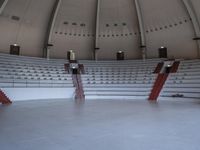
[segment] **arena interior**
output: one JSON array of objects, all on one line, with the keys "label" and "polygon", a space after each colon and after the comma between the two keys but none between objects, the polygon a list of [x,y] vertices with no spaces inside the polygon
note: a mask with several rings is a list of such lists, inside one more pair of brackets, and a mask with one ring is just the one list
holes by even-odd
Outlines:
[{"label": "arena interior", "polygon": [[200,150],[200,116],[200,8],[200,0],[194,0],[0,0],[0,127],[0,150]]}]

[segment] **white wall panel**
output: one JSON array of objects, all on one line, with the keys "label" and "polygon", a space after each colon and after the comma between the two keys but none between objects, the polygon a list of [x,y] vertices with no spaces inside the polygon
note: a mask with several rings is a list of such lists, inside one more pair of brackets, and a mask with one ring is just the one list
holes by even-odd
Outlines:
[{"label": "white wall panel", "polygon": [[[96,1],[92,0],[84,0],[84,2],[80,0],[68,0],[62,2],[61,7],[56,20],[56,23],[52,40],[54,45],[53,49],[50,56],[56,58],[66,58],[67,52],[69,50],[74,50],[76,54],[76,58],[79,59],[92,59],[92,51],[94,48],[94,42],[95,20],[95,11]],[[83,24],[86,26],[81,26],[81,24]],[[65,25],[64,22],[68,22]]]},{"label": "white wall panel", "polygon": [[[51,11],[53,3],[54,0],[16,0],[14,1],[9,1],[5,9],[5,10],[0,18],[0,31],[1,35],[4,35],[4,38],[1,38],[0,43],[0,48],[1,52],[5,52],[8,53],[10,44],[18,43],[21,47],[21,54],[23,55],[34,56],[42,57],[42,52],[44,40],[45,35],[48,21]],[[20,20],[11,20],[12,16],[16,16],[20,18]]]},{"label": "white wall panel", "polygon": [[[98,53],[99,60],[100,59],[116,59],[116,52],[120,50],[125,52],[125,55],[126,59],[141,58],[141,53],[139,47],[139,36],[134,34],[138,34],[139,30],[138,29],[138,24],[134,2],[133,0],[115,0],[117,1],[109,0],[102,0],[101,4],[100,21],[100,49]],[[122,25],[125,23],[127,25]]]},{"label": "white wall panel", "polygon": [[184,7],[184,6],[180,0],[150,0],[152,1],[145,0],[141,0],[141,7],[144,15],[144,19],[146,31],[147,41],[147,54],[149,58],[156,57],[158,57],[158,49],[160,46],[164,46],[168,47],[168,53],[170,58],[184,58],[196,58],[197,56],[197,45],[195,41],[193,41],[194,33],[192,24],[187,12]]},{"label": "white wall panel", "polygon": [[12,101],[22,101],[33,100],[50,99],[69,99],[74,98],[74,92],[75,92],[73,88],[3,88],[2,90],[11,100]]}]

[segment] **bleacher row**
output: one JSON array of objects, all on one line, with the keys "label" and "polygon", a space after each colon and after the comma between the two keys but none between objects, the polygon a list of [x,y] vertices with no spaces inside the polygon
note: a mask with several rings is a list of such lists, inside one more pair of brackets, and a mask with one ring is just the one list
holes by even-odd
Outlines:
[{"label": "bleacher row", "polygon": [[[150,59],[145,61],[139,60],[115,61],[89,61],[85,60],[79,61],[79,64],[83,64],[85,74],[81,75],[82,84],[84,93],[86,99],[126,99],[147,100],[151,92],[153,86],[158,75],[153,73],[158,63],[164,61],[161,59]],[[4,54],[0,54],[0,88],[32,88],[32,87],[62,88],[68,87],[75,88],[72,80],[72,76],[65,71],[64,64],[68,64],[68,61],[60,59],[55,59],[47,60],[42,58],[38,58],[21,56],[16,56]],[[178,71],[179,72],[170,74],[159,96],[159,100],[182,98],[189,98],[200,99],[200,60],[196,60],[185,60],[181,61]]]},{"label": "bleacher row", "polygon": [[73,85],[71,75],[67,74],[66,73],[64,67],[64,63],[67,63],[66,60],[52,59],[54,60],[48,60],[40,58],[27,57],[23,56],[16,56],[4,54],[0,54],[0,87],[2,88],[7,87],[5,88],[12,87],[20,88],[27,87],[73,87]]},{"label": "bleacher row", "polygon": [[87,99],[143,99],[147,99],[150,93],[156,77],[158,76],[152,73],[155,68],[157,64],[160,60],[158,59],[154,59],[152,60],[148,60],[144,62],[140,60],[124,61],[97,61],[99,62],[91,61],[79,61],[79,63],[83,64],[85,69],[85,73],[82,77],[82,81],[85,97]]},{"label": "bleacher row", "polygon": [[194,60],[185,60],[181,61],[179,68],[177,72],[178,73],[170,74],[167,81],[164,86],[159,98],[160,100],[177,99],[200,99],[200,60],[198,59]]}]

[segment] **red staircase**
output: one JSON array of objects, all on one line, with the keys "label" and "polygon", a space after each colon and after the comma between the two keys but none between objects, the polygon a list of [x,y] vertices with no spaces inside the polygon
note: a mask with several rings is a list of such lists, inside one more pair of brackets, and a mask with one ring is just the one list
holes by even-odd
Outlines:
[{"label": "red staircase", "polygon": [[170,73],[176,73],[178,70],[180,63],[180,61],[175,61],[173,64],[172,69],[171,67]]},{"label": "red staircase", "polygon": [[[159,96],[160,93],[167,79],[169,74],[160,73],[164,65],[163,61],[162,63],[159,63],[154,71],[154,73],[158,73],[158,76],[154,84],[153,88],[149,97],[149,100],[152,101],[156,101]],[[180,63],[179,61],[175,61],[172,66],[171,71],[170,69],[170,73],[176,73],[179,67]]]},{"label": "red staircase", "polygon": [[76,89],[75,93],[76,91],[75,99],[82,100],[86,99],[85,98],[84,91],[82,85],[81,76],[78,74],[73,74],[72,77],[74,85]]},{"label": "red staircase", "polygon": [[0,103],[5,104],[11,104],[12,102],[5,94],[1,89],[0,92]]},{"label": "red staircase", "polygon": [[156,73],[160,73],[164,65],[164,62],[161,62],[160,64],[159,62],[153,73],[155,74]]},{"label": "red staircase", "polygon": [[64,64],[64,66],[66,73],[68,73],[69,75],[70,71],[70,64]]},{"label": "red staircase", "polygon": [[156,101],[165,83],[168,77],[168,74],[158,74],[158,76],[152,90],[150,95],[149,98],[150,101]]},{"label": "red staircase", "polygon": [[81,74],[85,74],[84,64],[83,66],[83,64],[79,64],[79,71]]},{"label": "red staircase", "polygon": [[84,90],[83,89],[81,75],[79,74],[77,75],[78,89],[78,99],[85,99]]},{"label": "red staircase", "polygon": [[[75,93],[76,91],[75,99],[78,100],[84,100],[85,98],[84,92],[82,84],[81,75],[79,74],[84,74],[85,73],[84,66],[83,64],[78,64],[78,72],[77,72],[78,74],[72,74],[72,78],[75,89],[76,87]],[[70,74],[70,65],[72,63],[78,63],[77,60],[70,60],[69,62],[70,64],[65,64],[64,67],[67,74]]]}]

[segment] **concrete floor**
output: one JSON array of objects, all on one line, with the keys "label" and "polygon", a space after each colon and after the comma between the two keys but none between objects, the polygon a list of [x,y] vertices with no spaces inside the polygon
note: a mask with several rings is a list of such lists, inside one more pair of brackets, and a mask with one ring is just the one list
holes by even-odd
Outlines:
[{"label": "concrete floor", "polygon": [[17,102],[10,106],[0,106],[0,150],[200,150],[200,101],[163,101],[156,104],[151,104],[146,101],[118,101],[113,100],[105,101],[88,101],[83,104],[78,104],[69,100],[59,100],[57,101],[39,101]]}]

